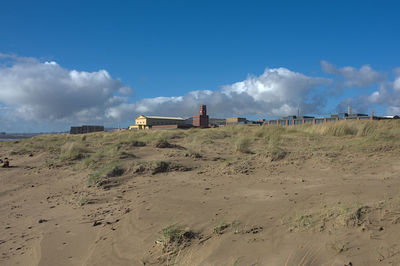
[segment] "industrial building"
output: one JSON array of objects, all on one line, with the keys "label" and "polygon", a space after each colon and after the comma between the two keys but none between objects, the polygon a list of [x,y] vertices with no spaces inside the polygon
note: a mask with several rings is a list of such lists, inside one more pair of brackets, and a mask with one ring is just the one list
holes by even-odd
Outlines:
[{"label": "industrial building", "polygon": [[104,132],[104,126],[92,125],[84,125],[82,126],[72,126],[70,130],[70,134],[82,134],[96,132]]},{"label": "industrial building", "polygon": [[199,115],[195,115],[194,114],[192,123],[194,127],[207,128],[209,127],[209,116],[207,115],[206,106],[207,105],[201,105],[200,108]]},{"label": "industrial building", "polygon": [[130,130],[135,129],[167,128],[179,128],[179,126],[185,127],[186,122],[184,118],[178,117],[174,117],[154,116],[148,116],[140,115],[136,117],[135,121],[135,125],[128,126]]},{"label": "industrial building", "polygon": [[342,120],[378,120],[382,119],[381,117],[371,116],[364,114],[356,114],[340,113],[338,114],[334,114],[329,117],[316,118],[311,116],[292,116],[284,117],[280,119],[269,120],[265,121],[265,124],[272,125],[279,125],[286,126],[290,125],[311,124],[318,124],[337,121]]},{"label": "industrial building", "polygon": [[226,118],[226,125],[234,125],[243,124],[247,124],[247,119],[245,118],[235,117],[231,117],[233,118]]}]

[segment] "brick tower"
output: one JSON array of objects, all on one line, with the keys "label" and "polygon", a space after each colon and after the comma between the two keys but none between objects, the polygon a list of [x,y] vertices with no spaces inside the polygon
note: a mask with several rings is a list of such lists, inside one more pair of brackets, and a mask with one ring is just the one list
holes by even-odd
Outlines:
[{"label": "brick tower", "polygon": [[194,115],[193,118],[193,125],[194,127],[207,128],[209,125],[209,118],[207,114],[206,107],[206,105],[201,105],[200,108],[199,115]]}]

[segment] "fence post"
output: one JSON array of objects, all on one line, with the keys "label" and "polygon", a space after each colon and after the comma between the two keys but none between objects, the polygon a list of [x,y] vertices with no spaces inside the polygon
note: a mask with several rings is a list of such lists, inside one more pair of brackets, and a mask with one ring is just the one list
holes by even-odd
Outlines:
[{"label": "fence post", "polygon": [[314,126],[316,123],[316,119],[314,117],[313,122]]},{"label": "fence post", "polygon": [[327,123],[327,118],[324,118],[324,123]]},{"label": "fence post", "polygon": [[276,124],[277,126],[280,125],[279,122],[279,120],[276,120]]},{"label": "fence post", "polygon": [[289,124],[289,120],[286,120],[286,126],[290,125]]}]

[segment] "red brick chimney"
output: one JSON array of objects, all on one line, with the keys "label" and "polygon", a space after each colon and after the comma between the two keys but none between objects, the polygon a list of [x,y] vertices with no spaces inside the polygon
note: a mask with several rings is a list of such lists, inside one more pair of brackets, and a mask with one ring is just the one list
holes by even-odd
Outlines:
[{"label": "red brick chimney", "polygon": [[193,118],[193,126],[196,127],[205,128],[209,127],[209,118],[207,114],[206,107],[206,105],[200,105],[200,108],[199,115],[194,115]]}]

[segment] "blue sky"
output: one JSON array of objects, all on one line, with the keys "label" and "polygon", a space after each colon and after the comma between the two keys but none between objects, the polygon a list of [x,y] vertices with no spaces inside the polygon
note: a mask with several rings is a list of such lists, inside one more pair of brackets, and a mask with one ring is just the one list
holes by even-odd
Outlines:
[{"label": "blue sky", "polygon": [[[211,116],[216,117],[236,115],[265,118],[288,114],[299,108],[310,114],[330,114],[351,103],[358,112],[369,112],[373,107],[379,114],[400,113],[400,90],[396,87],[400,64],[398,49],[400,20],[397,14],[400,7],[398,1],[28,1],[6,1],[1,2],[0,15],[0,104],[5,123],[0,123],[0,131],[42,131],[67,129],[71,124],[88,123],[99,123],[110,126],[131,124],[135,116],[140,113],[189,116],[198,109],[198,103],[208,104]],[[73,70],[83,75],[70,76]],[[103,95],[98,100],[91,99],[97,95]],[[42,96],[35,101],[33,94]],[[249,105],[254,108],[236,108]],[[262,90],[261,85],[271,89]],[[27,120],[21,126],[21,119]],[[192,91],[200,91],[195,96]]]}]

